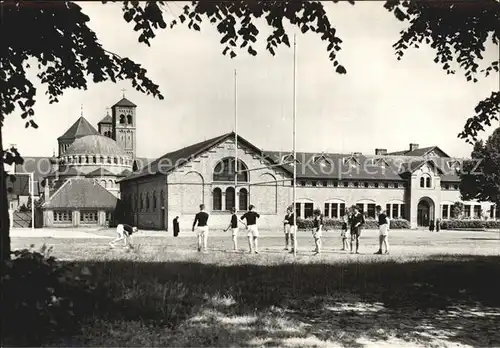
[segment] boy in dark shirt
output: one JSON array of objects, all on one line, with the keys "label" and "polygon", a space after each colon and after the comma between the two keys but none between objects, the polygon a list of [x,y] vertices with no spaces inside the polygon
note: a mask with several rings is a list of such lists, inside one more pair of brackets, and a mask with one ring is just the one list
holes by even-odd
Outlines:
[{"label": "boy in dark shirt", "polygon": [[205,212],[205,205],[200,203],[200,211],[196,215],[193,223],[192,230],[194,232],[196,227],[197,232],[198,246],[198,252],[201,252],[203,245],[203,252],[207,253],[207,247],[208,233],[209,231],[207,223],[208,222],[209,214]]},{"label": "boy in dark shirt", "polygon": [[285,243],[285,251],[289,250],[290,232],[290,224],[289,217],[292,211],[291,207],[288,207],[286,213],[283,223],[284,223]]},{"label": "boy in dark shirt", "polygon": [[321,239],[322,235],[323,223],[323,218],[319,209],[318,209],[314,211],[313,230],[313,237],[315,242],[316,248],[314,251],[316,253],[313,255],[317,255],[321,253],[321,248],[322,244]]},{"label": "boy in dark shirt", "polygon": [[232,231],[233,251],[237,252],[238,251],[237,244],[237,240],[239,228],[238,227],[238,222],[240,222],[236,214],[236,208],[233,207],[231,210],[232,213],[231,220],[228,227],[223,231],[227,232],[231,227]]},{"label": "boy in dark shirt", "polygon": [[259,234],[256,222],[260,215],[254,211],[254,206],[250,204],[249,209],[241,218],[241,220],[246,220],[246,224],[248,231],[248,237],[249,249],[250,247],[249,253],[256,252],[254,253],[258,254],[258,238]]},{"label": "boy in dark shirt", "polygon": [[297,229],[295,223],[295,217],[294,219],[295,214],[292,207],[290,207],[290,212],[288,215],[288,223],[290,227],[290,235],[292,247],[290,252],[291,254],[294,253],[297,247],[296,238],[296,233]]},{"label": "boy in dark shirt", "polygon": [[124,247],[133,248],[132,244],[131,243],[131,235],[136,232],[138,231],[137,227],[133,227],[127,224],[118,224],[116,229],[118,236],[119,237],[108,244],[113,248],[115,247],[115,243],[121,240],[124,240]]},{"label": "boy in dark shirt", "polygon": [[361,233],[361,229],[365,222],[364,216],[360,213],[358,208],[354,205],[353,210],[354,212],[351,218],[351,253],[353,252],[354,240],[356,244],[356,254],[359,254],[358,249],[359,251],[359,238]]},{"label": "boy in dark shirt", "polygon": [[383,211],[381,206],[377,204],[376,208],[378,225],[379,225],[379,250],[374,254],[382,254],[382,248],[384,244],[386,249],[385,253],[387,254],[389,253],[388,249],[389,245],[388,240],[388,234],[390,221],[385,211]]}]

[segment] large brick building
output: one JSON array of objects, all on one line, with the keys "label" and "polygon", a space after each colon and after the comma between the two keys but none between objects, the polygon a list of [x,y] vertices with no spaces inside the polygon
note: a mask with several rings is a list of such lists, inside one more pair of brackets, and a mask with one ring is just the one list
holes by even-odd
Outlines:
[{"label": "large brick building", "polygon": [[[189,227],[200,203],[204,203],[211,215],[210,224],[213,229],[227,226],[231,207],[235,207],[240,211],[246,210],[249,204],[253,204],[261,215],[260,223],[262,227],[277,228],[281,226],[285,210],[292,202],[293,154],[262,150],[238,135],[237,142],[238,178],[235,183],[235,133],[228,133],[167,154],[120,181],[122,201],[129,212],[130,222],[142,228],[164,230],[169,228],[169,222],[178,215],[182,226]],[[375,217],[375,207],[378,203],[386,208],[392,218],[402,218],[410,221],[412,228],[428,226],[430,219],[454,217],[453,204],[460,200],[458,170],[461,166],[461,160],[449,156],[437,146],[421,148],[416,144],[411,144],[407,150],[389,153],[384,149],[376,149],[373,155],[360,154],[298,153],[295,160],[297,164],[296,209],[298,217],[309,218],[315,208],[320,208],[326,217],[339,218],[350,205],[357,205],[369,217]],[[465,218],[496,218],[500,213],[488,203],[464,202],[465,206]]]}]

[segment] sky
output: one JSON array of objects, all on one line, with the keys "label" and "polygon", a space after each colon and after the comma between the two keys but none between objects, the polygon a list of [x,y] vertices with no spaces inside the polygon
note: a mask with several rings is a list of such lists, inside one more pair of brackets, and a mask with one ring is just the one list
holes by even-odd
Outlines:
[{"label": "sky", "polygon": [[[280,45],[274,57],[265,50],[267,35],[260,36],[257,47],[258,55],[254,57],[243,51],[234,59],[222,55],[224,46],[219,43],[221,37],[214,26],[207,21],[201,25],[201,32],[191,31],[185,25],[160,31],[150,47],[139,43],[133,25],[124,21],[118,4],[82,1],[80,5],[91,18],[90,25],[105,48],[122,56],[127,56],[145,67],[150,78],[159,85],[165,99],[161,101],[135,91],[129,82],[90,84],[87,90],[67,90],[58,104],[49,104],[43,87],[38,88],[35,116],[39,129],[26,128],[19,114],[8,115],[5,123],[4,146],[14,143],[24,156],[50,156],[57,147],[57,140],[80,116],[82,107],[84,117],[95,126],[105,115],[106,109],[121,99],[123,88],[127,98],[137,105],[137,156],[155,158],[169,152],[234,130],[234,70],[237,69],[237,110],[239,135],[263,150],[291,151],[293,144],[293,48]],[[426,46],[408,51],[402,61],[397,61],[392,45],[397,41],[403,25],[382,7],[384,2],[358,2],[355,6],[342,2],[325,4],[329,18],[343,42],[338,58],[348,71],[345,75],[338,75],[328,57],[325,43],[315,33],[297,34],[296,117],[297,151],[374,154],[374,148],[384,148],[389,151],[406,150],[412,142],[422,147],[436,145],[452,156],[467,157],[473,148],[457,137],[477,103],[499,88],[498,75],[493,75],[475,84],[466,81],[462,73],[447,75],[434,61],[434,51]],[[181,13],[182,2],[169,3],[170,18]],[[497,52],[493,48],[485,54],[486,61],[493,61]],[[481,134],[485,139],[498,124]],[[259,22],[262,34],[268,33],[265,26]]]}]

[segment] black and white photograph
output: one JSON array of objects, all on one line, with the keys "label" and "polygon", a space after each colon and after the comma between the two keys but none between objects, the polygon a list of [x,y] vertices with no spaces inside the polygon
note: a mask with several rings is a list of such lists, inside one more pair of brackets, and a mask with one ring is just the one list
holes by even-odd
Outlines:
[{"label": "black and white photograph", "polygon": [[500,347],[500,0],[329,1],[4,1],[0,1],[0,220],[2,347],[192,347],[459,348]]}]

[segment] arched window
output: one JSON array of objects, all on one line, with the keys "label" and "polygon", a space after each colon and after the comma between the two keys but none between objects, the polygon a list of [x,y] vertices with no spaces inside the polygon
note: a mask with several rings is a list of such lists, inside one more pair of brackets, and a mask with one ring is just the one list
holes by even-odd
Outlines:
[{"label": "arched window", "polygon": [[[230,158],[226,158],[219,162],[215,167],[213,173],[213,181],[222,182],[233,182],[235,178],[235,161],[234,157]],[[238,182],[248,182],[248,171],[243,171],[238,174]],[[238,160],[238,170],[248,170],[247,166],[240,160]]]},{"label": "arched window", "polygon": [[243,211],[248,209],[248,193],[246,189],[245,188],[241,188],[239,192],[239,210]]},{"label": "arched window", "polygon": [[144,208],[143,194],[141,192],[140,197],[140,210],[142,211]]},{"label": "arched window", "polygon": [[431,187],[431,179],[432,178],[428,177],[426,179],[426,187],[429,188]]},{"label": "arched window", "polygon": [[213,191],[213,208],[211,208],[215,211],[219,211],[222,210],[222,192],[220,188],[215,188]]},{"label": "arched window", "polygon": [[149,193],[146,193],[146,211],[149,211],[150,207]]},{"label": "arched window", "polygon": [[420,179],[420,186],[421,188],[425,187],[425,179],[426,178],[422,177]]},{"label": "arched window", "polygon": [[130,125],[133,123],[132,120],[133,122],[132,115],[127,115],[127,123]]},{"label": "arched window", "polygon": [[113,180],[108,180],[108,186],[109,188],[113,188],[114,186]]},{"label": "arched window", "polygon": [[107,188],[107,185],[106,180],[101,180],[101,186],[105,188]]},{"label": "arched window", "polygon": [[226,205],[225,209],[227,210],[230,210],[235,207],[235,190],[233,187],[229,187],[226,189],[225,200]]},{"label": "arched window", "polygon": [[121,114],[120,117],[120,124],[125,124],[125,115]]},{"label": "arched window", "polygon": [[154,190],[153,193],[152,197],[153,203],[153,211],[156,211],[157,207],[157,205],[156,194]]}]

